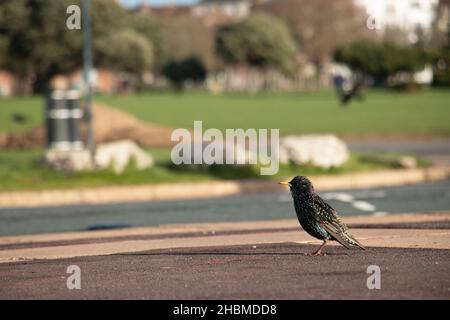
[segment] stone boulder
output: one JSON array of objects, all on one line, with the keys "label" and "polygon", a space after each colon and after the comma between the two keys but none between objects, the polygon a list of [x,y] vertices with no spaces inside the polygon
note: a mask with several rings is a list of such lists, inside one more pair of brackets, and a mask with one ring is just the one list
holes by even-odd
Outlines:
[{"label": "stone boulder", "polygon": [[56,171],[67,173],[82,171],[92,170],[94,168],[93,164],[91,160],[91,153],[87,150],[51,150],[46,151],[44,157],[44,161],[45,165]]},{"label": "stone boulder", "polygon": [[293,163],[299,165],[311,164],[318,167],[324,168],[339,167],[347,161],[349,157],[349,152],[346,144],[334,135],[330,134],[326,134],[324,135],[313,135],[291,136],[287,136],[280,139],[280,146],[279,155],[280,163],[284,164]]},{"label": "stone boulder", "polygon": [[97,145],[93,161],[89,151],[85,149],[81,150],[47,150],[44,157],[44,163],[51,168],[56,171],[68,173],[93,170],[98,169],[106,169],[110,167],[118,174],[122,173],[132,160],[140,171],[152,167],[154,163],[153,157],[140,148],[137,144],[130,140],[121,140],[115,142],[105,143]]},{"label": "stone boulder", "polygon": [[111,166],[116,173],[122,173],[130,162],[134,160],[136,166],[139,170],[143,170],[152,167],[154,163],[153,157],[140,148],[137,144],[130,140],[121,140],[119,141],[100,144],[97,146],[94,159],[96,167],[101,169],[105,169]]}]

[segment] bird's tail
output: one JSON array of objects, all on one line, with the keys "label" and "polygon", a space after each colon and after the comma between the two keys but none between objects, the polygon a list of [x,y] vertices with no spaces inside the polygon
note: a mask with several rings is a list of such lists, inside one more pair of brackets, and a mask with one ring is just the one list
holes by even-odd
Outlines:
[{"label": "bird's tail", "polygon": [[366,250],[366,248],[357,240],[350,234],[348,234],[347,232],[340,235],[342,236],[338,238],[335,237],[336,240],[347,248],[349,249],[358,248],[362,250]]},{"label": "bird's tail", "polygon": [[362,249],[362,250],[366,250],[366,248],[347,230],[343,232],[337,232],[331,228],[326,228],[326,231],[332,235],[334,239],[348,249],[351,249],[356,247]]},{"label": "bird's tail", "polygon": [[357,247],[362,250],[366,250],[366,248],[357,240],[352,236],[348,237],[351,238],[352,243],[354,247]]}]

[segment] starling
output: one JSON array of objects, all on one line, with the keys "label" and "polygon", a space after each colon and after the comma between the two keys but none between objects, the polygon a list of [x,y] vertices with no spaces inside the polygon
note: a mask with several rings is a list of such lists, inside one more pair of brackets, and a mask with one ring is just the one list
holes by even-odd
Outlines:
[{"label": "starling", "polygon": [[329,205],[318,195],[314,191],[312,183],[306,177],[298,176],[287,182],[280,182],[280,184],[289,186],[293,198],[295,210],[300,224],[305,231],[312,236],[318,239],[323,240],[323,244],[312,255],[316,256],[323,255],[322,250],[328,240],[335,240],[348,249],[357,247],[364,250],[365,249],[354,237],[350,232],[345,224],[341,222],[335,210]]}]

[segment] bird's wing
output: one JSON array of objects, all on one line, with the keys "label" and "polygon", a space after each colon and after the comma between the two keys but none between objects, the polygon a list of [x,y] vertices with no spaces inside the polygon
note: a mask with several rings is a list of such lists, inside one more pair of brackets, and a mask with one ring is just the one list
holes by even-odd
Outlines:
[{"label": "bird's wing", "polygon": [[317,195],[313,200],[313,204],[316,212],[316,218],[321,226],[337,241],[345,247],[349,249],[356,246],[362,249],[365,249],[355,238],[350,232],[346,225],[342,222],[334,209],[322,199]]}]

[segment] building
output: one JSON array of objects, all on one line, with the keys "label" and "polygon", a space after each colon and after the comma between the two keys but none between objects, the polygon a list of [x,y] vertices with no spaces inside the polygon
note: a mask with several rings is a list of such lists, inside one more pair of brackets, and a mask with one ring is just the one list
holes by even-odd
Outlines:
[{"label": "building", "polygon": [[250,14],[252,5],[251,1],[247,0],[203,0],[198,4],[193,7],[193,15],[198,17],[202,17],[208,15],[223,15],[228,17],[232,19],[241,19],[246,17]]},{"label": "building", "polygon": [[446,33],[448,32],[450,21],[450,0],[440,0],[439,3],[435,24],[436,28],[439,32]]},{"label": "building", "polygon": [[382,34],[389,28],[399,29],[407,33],[410,41],[415,43],[418,39],[418,32],[425,34],[429,34],[435,20],[439,4],[439,0],[354,0],[355,4],[363,7],[368,14],[367,27],[373,29]]},{"label": "building", "polygon": [[[94,69],[91,74],[92,88],[94,92],[110,94],[120,92],[124,88],[124,84],[127,80],[125,74],[106,69]],[[52,90],[82,90],[84,86],[84,78],[82,69],[79,69],[71,73],[55,75],[50,81],[50,86]]]}]

